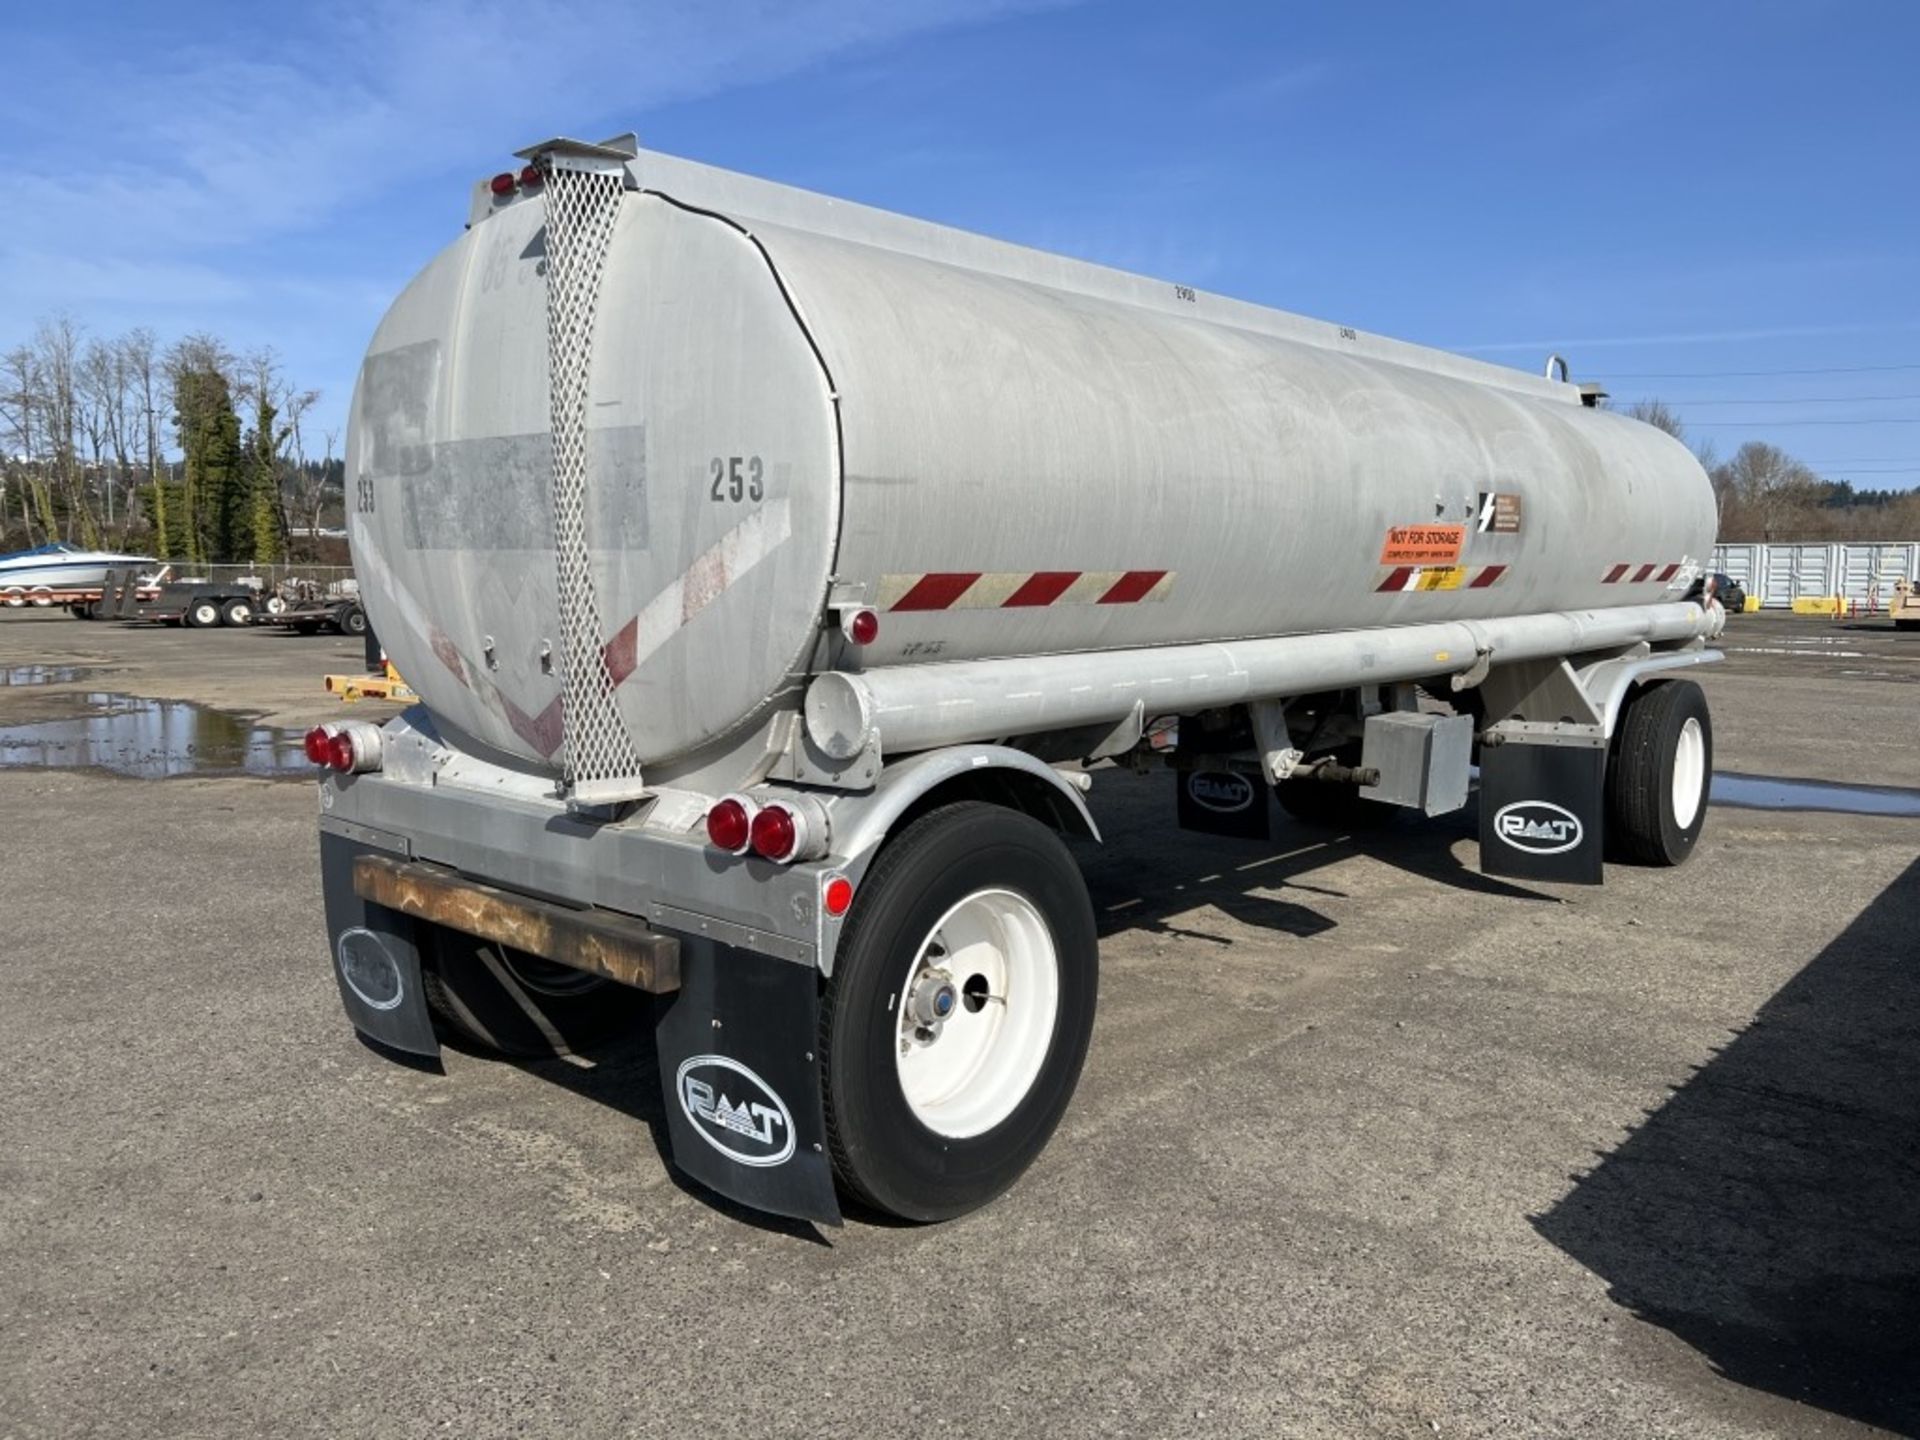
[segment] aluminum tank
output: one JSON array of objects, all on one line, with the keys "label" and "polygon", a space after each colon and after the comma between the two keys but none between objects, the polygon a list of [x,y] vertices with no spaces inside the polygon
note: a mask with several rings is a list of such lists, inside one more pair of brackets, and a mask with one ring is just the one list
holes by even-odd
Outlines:
[{"label": "aluminum tank", "polygon": [[[617,718],[640,766],[710,752],[799,700],[830,602],[866,602],[881,611],[880,637],[859,656],[865,667],[1100,650],[1656,603],[1682,594],[1712,549],[1716,514],[1708,480],[1686,448],[1654,428],[1585,405],[1577,387],[907,220],[642,151],[629,162],[585,325],[555,339],[585,366],[585,486],[575,527]],[[379,328],[356,388],[348,447],[352,544],[366,606],[390,655],[440,718],[484,745],[545,767],[559,764],[565,657],[551,480],[548,195],[537,190],[476,206],[476,222],[401,295]]]}]

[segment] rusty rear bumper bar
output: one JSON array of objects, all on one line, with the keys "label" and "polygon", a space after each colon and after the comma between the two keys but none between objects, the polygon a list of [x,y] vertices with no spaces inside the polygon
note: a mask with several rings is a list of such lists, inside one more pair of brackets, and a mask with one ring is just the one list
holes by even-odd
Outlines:
[{"label": "rusty rear bumper bar", "polygon": [[353,887],[362,900],[656,994],[674,992],[680,985],[679,941],[632,917],[599,910],[574,908],[486,885],[442,866],[363,853],[354,860]]}]

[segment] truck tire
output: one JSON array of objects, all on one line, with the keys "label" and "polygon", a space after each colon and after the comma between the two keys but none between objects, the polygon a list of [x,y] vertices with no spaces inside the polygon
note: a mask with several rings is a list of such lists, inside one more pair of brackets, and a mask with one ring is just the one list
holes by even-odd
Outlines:
[{"label": "truck tire", "polygon": [[354,636],[364,635],[367,629],[367,621],[364,610],[356,603],[341,606],[335,615],[335,625],[344,634]]},{"label": "truck tire", "polygon": [[189,602],[184,614],[184,622],[187,626],[195,628],[211,628],[219,623],[221,614],[218,602],[209,598],[197,598]]},{"label": "truck tire", "polygon": [[945,1220],[977,1208],[1010,1187],[1042,1151],[1071,1100],[1089,1044],[1097,1000],[1098,942],[1091,902],[1077,866],[1058,834],[1029,816],[988,803],[966,802],[931,810],[889,841],[859,888],[822,1001],[819,1058],[827,1137],[836,1179],[850,1196],[884,1212],[916,1222]]},{"label": "truck tire", "polygon": [[591,1050],[637,1028],[651,998],[641,991],[598,976],[437,926],[430,937],[422,985],[437,1024],[444,1032],[501,1055],[522,1058],[548,1057]]},{"label": "truck tire", "polygon": [[225,602],[220,611],[220,619],[222,624],[233,627],[246,627],[252,624],[253,610],[252,603],[242,597],[235,597]]},{"label": "truck tire", "polygon": [[1616,725],[1605,782],[1607,849],[1614,858],[1651,866],[1675,866],[1687,860],[1704,825],[1711,786],[1713,749],[1710,715],[1704,694],[1694,681],[1670,680],[1639,687],[1628,696]]}]

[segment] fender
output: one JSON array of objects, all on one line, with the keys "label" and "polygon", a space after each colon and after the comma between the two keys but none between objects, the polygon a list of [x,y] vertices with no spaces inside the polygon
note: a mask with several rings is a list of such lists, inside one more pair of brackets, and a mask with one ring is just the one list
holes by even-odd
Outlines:
[{"label": "fender", "polygon": [[1702,649],[1624,656],[1595,663],[1578,671],[1581,687],[1601,720],[1604,734],[1610,739],[1613,735],[1619,712],[1630,690],[1652,675],[1716,663],[1724,659],[1723,651]]},{"label": "fender", "polygon": [[887,764],[872,792],[836,796],[829,802],[836,853],[845,858],[845,871],[856,881],[895,822],[923,796],[960,776],[995,770],[1012,771],[1041,781],[1068,803],[1068,814],[1076,820],[1075,830],[1098,842],[1101,837],[1080,789],[1053,766],[1021,750],[994,744],[965,744],[924,752]]},{"label": "fender", "polygon": [[[926,796],[944,786],[983,774],[1011,785],[1044,786],[1044,795],[1063,802],[1059,811],[1075,833],[1099,843],[1102,839],[1080,789],[1056,768],[1023,751],[999,744],[964,744],[919,753],[887,764],[873,790],[860,794],[841,794],[826,800],[832,829],[835,872],[846,876],[857,887],[878,854],[884,840],[905,813]],[[841,925],[821,912],[817,958],[822,974],[831,974]]]}]

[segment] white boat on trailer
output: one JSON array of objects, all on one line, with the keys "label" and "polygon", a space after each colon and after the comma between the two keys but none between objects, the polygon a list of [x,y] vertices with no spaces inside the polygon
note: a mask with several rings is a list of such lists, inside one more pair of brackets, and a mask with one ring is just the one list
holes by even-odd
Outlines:
[{"label": "white boat on trailer", "polygon": [[80,548],[60,541],[41,546],[0,556],[0,602],[16,608],[30,603],[43,606],[66,602],[79,593],[100,591],[109,569],[131,566],[155,566],[154,557]]}]

